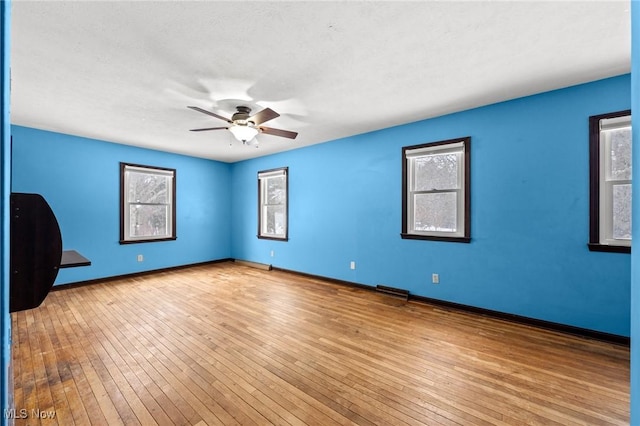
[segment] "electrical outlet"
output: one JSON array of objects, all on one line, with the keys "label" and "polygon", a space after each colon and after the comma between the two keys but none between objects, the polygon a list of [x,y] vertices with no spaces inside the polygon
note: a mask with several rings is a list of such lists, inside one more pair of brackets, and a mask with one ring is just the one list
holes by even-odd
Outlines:
[{"label": "electrical outlet", "polygon": [[350,268],[351,270],[355,270],[356,268],[355,261],[351,261],[350,264]]},{"label": "electrical outlet", "polygon": [[142,254],[138,254],[137,256],[137,260],[138,262],[142,262],[144,259]]},{"label": "electrical outlet", "polygon": [[433,273],[432,276],[432,283],[434,284],[438,284],[439,282],[439,274],[435,273]]},{"label": "electrical outlet", "polygon": [[274,257],[275,253],[274,250],[271,250],[270,252],[270,256],[273,257]]}]

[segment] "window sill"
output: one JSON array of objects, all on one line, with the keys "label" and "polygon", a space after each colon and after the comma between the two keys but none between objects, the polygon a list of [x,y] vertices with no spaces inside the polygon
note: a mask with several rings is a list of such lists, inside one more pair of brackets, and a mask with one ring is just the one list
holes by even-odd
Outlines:
[{"label": "window sill", "polygon": [[153,242],[172,241],[177,239],[177,237],[166,237],[168,238],[150,239],[129,240],[120,240],[119,242],[121,245],[126,244],[146,243]]},{"label": "window sill", "polygon": [[421,235],[415,234],[401,233],[401,238],[404,239],[427,240],[449,242],[468,243],[472,242],[470,237],[455,237],[435,236]]},{"label": "window sill", "polygon": [[280,241],[288,241],[288,237],[275,237],[269,236],[257,235],[257,238],[262,239]]},{"label": "window sill", "polygon": [[631,247],[626,246],[622,246],[604,245],[596,243],[588,243],[588,247],[590,251],[600,252],[623,253],[631,253]]}]

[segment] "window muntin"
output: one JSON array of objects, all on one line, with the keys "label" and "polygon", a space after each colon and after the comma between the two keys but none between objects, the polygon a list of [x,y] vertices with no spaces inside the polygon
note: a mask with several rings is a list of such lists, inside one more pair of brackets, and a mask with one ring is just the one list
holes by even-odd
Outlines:
[{"label": "window muntin", "polygon": [[402,238],[429,239],[463,242],[470,242],[470,227],[469,206],[470,202],[469,185],[469,153],[470,137],[413,146],[403,148],[403,211]]},{"label": "window muntin", "polygon": [[259,200],[258,199],[259,211],[258,238],[288,240],[288,168],[280,168],[276,169],[258,172],[258,178]]},{"label": "window muntin", "polygon": [[175,187],[176,173],[175,169],[161,168],[124,163],[120,163],[121,179],[121,209],[120,232],[120,243],[132,243],[171,240],[176,239],[175,212]]},{"label": "window muntin", "polygon": [[591,155],[590,174],[591,195],[590,208],[590,235],[589,248],[594,251],[630,252],[631,240],[631,218],[632,152],[631,117],[629,110],[590,117],[590,151]]}]

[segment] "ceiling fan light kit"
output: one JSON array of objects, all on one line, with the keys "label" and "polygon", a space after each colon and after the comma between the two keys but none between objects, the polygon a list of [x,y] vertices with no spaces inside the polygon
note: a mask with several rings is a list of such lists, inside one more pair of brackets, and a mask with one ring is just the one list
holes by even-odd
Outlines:
[{"label": "ceiling fan light kit", "polygon": [[243,125],[241,124],[235,124],[228,128],[231,133],[232,133],[236,140],[240,141],[244,143],[252,140],[259,132],[253,123],[248,123]]},{"label": "ceiling fan light kit", "polygon": [[[230,131],[235,139],[246,145],[256,137],[258,133],[263,133],[293,139],[297,138],[297,132],[290,131],[265,127],[260,125],[265,122],[280,116],[278,113],[267,107],[250,117],[251,109],[245,106],[237,106],[236,111],[230,119],[195,106],[187,106],[189,108],[227,122],[231,125],[227,127],[218,127],[191,129],[191,131],[204,131],[226,129]],[[254,146],[258,147],[257,139]]]}]

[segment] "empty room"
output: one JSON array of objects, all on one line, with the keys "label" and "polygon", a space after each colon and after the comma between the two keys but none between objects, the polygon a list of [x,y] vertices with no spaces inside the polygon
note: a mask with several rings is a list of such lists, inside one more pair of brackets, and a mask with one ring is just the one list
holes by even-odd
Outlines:
[{"label": "empty room", "polygon": [[631,111],[640,103],[640,7],[633,1],[311,1],[10,1],[0,3],[2,62],[2,222],[0,314],[2,425],[535,425],[640,425],[639,353],[634,344],[640,322],[640,255],[631,249],[639,193],[632,184],[640,124]]}]

